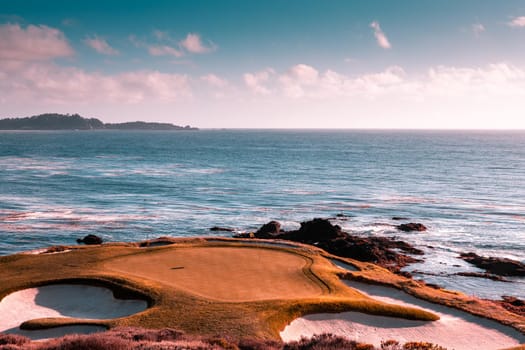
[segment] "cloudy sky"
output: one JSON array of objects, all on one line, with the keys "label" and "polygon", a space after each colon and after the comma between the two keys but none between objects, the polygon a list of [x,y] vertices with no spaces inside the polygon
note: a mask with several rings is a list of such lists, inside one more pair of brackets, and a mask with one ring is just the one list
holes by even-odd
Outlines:
[{"label": "cloudy sky", "polygon": [[76,113],[110,122],[140,120],[169,122],[206,128],[483,128],[525,129],[525,1],[455,0],[354,1],[340,0],[276,0],[254,1],[237,0],[145,1],[77,1],[3,0],[0,9],[0,117],[26,116],[47,112]]}]

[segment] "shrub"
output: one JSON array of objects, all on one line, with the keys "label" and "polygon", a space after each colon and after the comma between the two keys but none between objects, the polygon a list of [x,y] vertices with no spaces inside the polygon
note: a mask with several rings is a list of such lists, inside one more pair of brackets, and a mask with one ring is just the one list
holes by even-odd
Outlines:
[{"label": "shrub", "polygon": [[12,334],[1,334],[0,332],[0,345],[22,345],[27,343],[30,342],[30,339],[26,337],[20,335]]},{"label": "shrub", "polygon": [[303,338],[296,342],[290,342],[284,345],[283,350],[334,350],[338,349],[357,350],[365,350],[374,349],[374,347],[368,347],[358,348],[359,345],[366,345],[364,344],[358,344],[357,342],[349,340],[343,337],[337,336],[330,334],[321,334],[319,335],[315,335],[311,338]]},{"label": "shrub", "polygon": [[445,348],[441,347],[441,346],[426,342],[409,342],[404,344],[403,349],[404,350],[446,350]]},{"label": "shrub", "polygon": [[401,350],[401,346],[399,342],[395,340],[389,339],[391,340],[381,341],[381,350]]},{"label": "shrub", "polygon": [[124,339],[137,342],[142,341],[158,342],[165,341],[174,341],[182,339],[185,333],[170,328],[158,329],[150,329],[134,327],[118,327],[114,329],[106,332],[105,334],[118,337]]},{"label": "shrub", "polygon": [[69,350],[73,349],[78,350],[129,350],[133,349],[129,341],[121,338],[101,333],[100,334],[86,335],[73,335],[55,339],[45,343],[38,347],[38,350]]},{"label": "shrub", "polygon": [[15,350],[28,349],[23,346],[25,345],[21,345],[7,344],[5,345],[0,345],[0,350]]},{"label": "shrub", "polygon": [[228,350],[239,350],[238,346],[233,342],[221,337],[215,337],[208,340],[206,341],[211,345],[216,345],[223,349]]},{"label": "shrub", "polygon": [[281,350],[282,348],[282,343],[276,341],[266,340],[267,341],[262,340],[246,339],[242,339],[241,341],[240,339],[238,346],[240,350]]}]

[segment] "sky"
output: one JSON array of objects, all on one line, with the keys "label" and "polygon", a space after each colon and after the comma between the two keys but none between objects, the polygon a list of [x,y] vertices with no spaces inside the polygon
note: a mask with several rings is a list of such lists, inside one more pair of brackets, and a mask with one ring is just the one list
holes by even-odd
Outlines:
[{"label": "sky", "polygon": [[79,114],[108,122],[155,121],[209,128],[391,128],[414,129],[525,129],[525,1],[458,0],[352,0],[282,0],[94,1],[0,0],[0,118],[27,116],[49,112]]}]

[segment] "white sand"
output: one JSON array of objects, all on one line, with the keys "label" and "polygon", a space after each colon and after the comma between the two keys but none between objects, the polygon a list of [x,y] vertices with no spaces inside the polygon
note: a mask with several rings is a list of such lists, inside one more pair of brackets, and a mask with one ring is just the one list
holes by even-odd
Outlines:
[{"label": "white sand", "polygon": [[36,339],[53,337],[71,333],[89,333],[106,329],[104,327],[87,325],[83,326],[66,326],[45,330],[34,330],[28,331],[20,330],[19,325],[26,321],[39,318],[55,317],[91,319],[112,319],[130,315],[145,310],[147,306],[147,302],[143,300],[127,300],[115,299],[111,290],[105,288],[86,285],[79,285],[57,284],[18,291],[8,295],[0,301],[0,332],[21,334]]},{"label": "white sand", "polygon": [[303,336],[310,337],[315,334],[330,333],[346,337],[350,339],[380,346],[381,340],[395,339],[402,343],[410,341],[425,341],[440,345],[451,350],[492,350],[515,346],[525,342],[525,335],[510,327],[504,326],[494,321],[475,316],[468,313],[415,298],[397,289],[355,282],[345,281],[347,285],[369,295],[374,298],[386,302],[422,308],[440,315],[440,320],[432,322],[407,320],[396,318],[370,315],[354,312],[348,312],[336,314],[315,314],[296,319],[279,334],[284,341],[298,340]]}]

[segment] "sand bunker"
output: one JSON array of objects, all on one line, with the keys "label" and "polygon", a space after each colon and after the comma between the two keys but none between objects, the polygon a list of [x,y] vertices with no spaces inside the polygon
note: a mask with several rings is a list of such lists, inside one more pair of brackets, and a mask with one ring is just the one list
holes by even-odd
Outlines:
[{"label": "sand bunker", "polygon": [[141,300],[129,300],[115,299],[112,291],[106,288],[84,285],[56,284],[18,291],[8,295],[0,301],[0,332],[21,334],[34,339],[49,338],[71,333],[90,333],[106,329],[104,327],[91,325],[77,326],[66,326],[45,330],[35,330],[27,331],[19,329],[19,325],[28,320],[51,317],[91,319],[112,319],[127,316],[145,310],[148,302]]},{"label": "sand bunker", "polygon": [[343,270],[352,271],[359,271],[359,269],[358,268],[354,266],[339,260],[335,259],[330,259],[331,262],[337,267]]},{"label": "sand bunker", "polygon": [[252,247],[196,247],[191,249],[183,248],[173,249],[151,252],[146,255],[135,255],[112,260],[106,267],[113,270],[157,281],[209,299],[240,302],[244,301],[278,299],[291,299],[313,297],[321,295],[323,291],[318,281],[312,276],[308,274],[309,259],[301,255],[274,249],[268,249]]},{"label": "sand bunker", "polygon": [[417,299],[397,289],[355,282],[345,281],[346,284],[374,298],[385,302],[422,308],[440,315],[440,320],[432,322],[406,320],[397,318],[370,315],[354,312],[348,312],[337,314],[315,314],[296,319],[280,333],[283,341],[297,340],[302,336],[311,336],[315,334],[330,333],[347,337],[351,339],[373,344],[378,347],[382,340],[394,339],[401,342],[416,341],[425,341],[438,344],[449,349],[464,350],[492,350],[515,346],[525,342],[525,336],[516,330],[493,321],[479,317],[451,308]]}]

